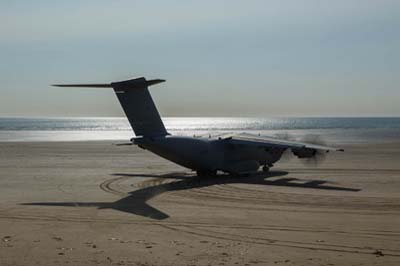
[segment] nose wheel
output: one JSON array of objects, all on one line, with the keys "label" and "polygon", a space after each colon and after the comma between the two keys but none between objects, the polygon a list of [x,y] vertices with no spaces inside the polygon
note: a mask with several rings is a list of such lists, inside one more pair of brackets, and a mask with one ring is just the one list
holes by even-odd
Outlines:
[{"label": "nose wheel", "polygon": [[269,172],[270,168],[268,165],[264,165],[262,168],[262,171],[265,173]]}]

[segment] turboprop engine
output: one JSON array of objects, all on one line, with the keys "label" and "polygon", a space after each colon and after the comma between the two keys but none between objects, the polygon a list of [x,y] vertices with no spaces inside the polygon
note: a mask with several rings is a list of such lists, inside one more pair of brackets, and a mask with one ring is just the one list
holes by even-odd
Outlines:
[{"label": "turboprop engine", "polygon": [[304,148],[300,148],[302,149],[292,149],[292,153],[299,158],[310,158],[316,155],[317,151],[316,149]]},{"label": "turboprop engine", "polygon": [[301,148],[297,149],[292,149],[292,153],[299,158],[303,160],[301,161],[307,165],[311,165],[316,166],[323,162],[325,159],[326,155],[326,151],[316,150],[318,149],[304,148]]}]

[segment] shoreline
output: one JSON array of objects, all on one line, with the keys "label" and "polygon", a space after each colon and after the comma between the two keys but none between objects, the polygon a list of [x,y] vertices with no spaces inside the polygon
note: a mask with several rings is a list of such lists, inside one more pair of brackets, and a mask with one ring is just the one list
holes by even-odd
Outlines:
[{"label": "shoreline", "polygon": [[[183,136],[199,136],[208,137],[208,135],[215,136],[221,134],[238,134],[244,132],[256,135],[260,134],[269,137],[275,137],[279,138],[279,135],[286,134],[299,141],[307,135],[312,135],[321,137],[327,144],[359,144],[399,142],[400,138],[400,129],[370,129],[366,130],[354,129],[307,129],[305,130],[269,130],[225,131],[221,130],[217,131],[178,131],[168,130],[172,135]],[[64,142],[87,141],[107,141],[126,142],[136,135],[131,130],[121,131],[76,131],[68,130],[64,131],[56,130],[48,130],[44,131],[36,130],[0,130],[0,143],[5,142]]]}]

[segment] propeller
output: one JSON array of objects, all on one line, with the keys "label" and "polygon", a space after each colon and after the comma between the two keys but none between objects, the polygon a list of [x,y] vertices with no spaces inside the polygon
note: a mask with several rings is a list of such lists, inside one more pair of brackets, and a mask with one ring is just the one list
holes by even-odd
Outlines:
[{"label": "propeller", "polygon": [[[282,132],[274,134],[274,138],[275,137],[278,139],[289,141],[295,141],[296,139],[293,135],[287,132]],[[293,157],[293,155],[290,149],[287,149],[282,153],[280,161],[283,162],[289,162]]]},{"label": "propeller", "polygon": [[[314,167],[319,165],[325,161],[327,152],[329,151],[321,150],[316,150],[318,149],[314,150],[314,155],[308,158],[304,158],[301,160],[305,165],[314,166]],[[301,142],[318,145],[325,146],[327,146],[326,142],[323,140],[321,136],[313,134],[308,134],[310,135],[305,135],[301,140]]]},{"label": "propeller", "polygon": [[[285,132],[281,132],[283,133],[278,133],[274,135],[277,138],[282,140],[293,141],[298,141],[306,143],[311,144],[326,146],[326,144],[324,140],[319,135],[311,134],[303,136],[300,140],[296,139],[292,134]],[[301,162],[308,166],[317,166],[322,163],[325,160],[327,151],[321,150],[312,150],[311,153],[313,153],[311,157],[304,158],[300,158]],[[293,156],[292,150],[288,149],[282,154],[281,161],[286,162],[290,160]]]}]

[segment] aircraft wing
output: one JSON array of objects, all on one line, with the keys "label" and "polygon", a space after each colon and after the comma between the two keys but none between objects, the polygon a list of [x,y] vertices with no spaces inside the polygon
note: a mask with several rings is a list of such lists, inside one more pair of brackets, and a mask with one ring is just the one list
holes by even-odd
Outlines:
[{"label": "aircraft wing", "polygon": [[236,134],[224,137],[223,139],[233,144],[240,145],[253,145],[263,147],[289,148],[292,149],[304,149],[302,148],[328,151],[344,151],[343,149],[334,147],[319,145],[302,142],[292,141],[271,137],[261,136],[244,133]]}]

